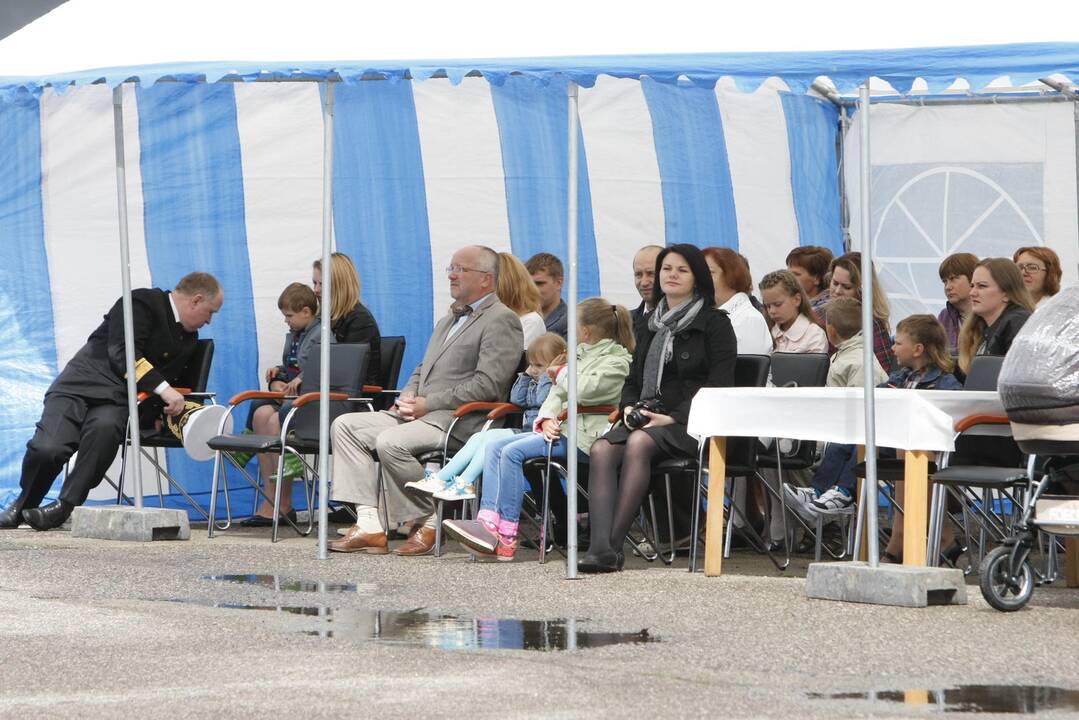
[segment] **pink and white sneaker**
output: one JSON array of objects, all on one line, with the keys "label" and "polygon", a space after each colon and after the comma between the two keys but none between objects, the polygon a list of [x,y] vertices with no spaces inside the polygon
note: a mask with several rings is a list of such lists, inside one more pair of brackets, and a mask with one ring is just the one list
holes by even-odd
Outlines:
[{"label": "pink and white sneaker", "polygon": [[519,545],[518,540],[515,536],[508,540],[506,537],[499,535],[497,547],[495,553],[497,560],[505,562],[513,561],[515,553]]}]

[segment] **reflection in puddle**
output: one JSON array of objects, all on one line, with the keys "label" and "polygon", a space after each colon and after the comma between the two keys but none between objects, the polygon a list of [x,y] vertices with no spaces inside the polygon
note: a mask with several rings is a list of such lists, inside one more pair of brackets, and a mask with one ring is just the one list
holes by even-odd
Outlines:
[{"label": "reflection in puddle", "polygon": [[307,633],[322,637],[418,646],[448,650],[505,649],[551,651],[591,648],[620,644],[637,644],[659,641],[645,629],[634,632],[606,632],[582,630],[575,619],[537,620],[499,619],[431,613],[419,609],[410,611],[380,611],[339,609],[324,623],[327,627]]},{"label": "reflection in puddle", "polygon": [[1079,691],[1055,687],[1012,685],[966,685],[936,690],[918,689],[895,691],[878,691],[829,694],[809,693],[811,699],[853,700],[857,699],[884,702],[904,703],[908,705],[933,706],[935,710],[942,712],[1031,714],[1058,709],[1079,710]]},{"label": "reflection in puddle", "polygon": [[284,577],[277,575],[243,574],[203,575],[202,580],[219,581],[263,587],[277,591],[292,592],[351,593],[373,591],[374,586],[370,584],[359,586],[353,583],[347,583],[305,580]]},{"label": "reflection in puddle", "polygon": [[173,601],[217,608],[269,611],[317,617],[319,621],[319,628],[302,631],[307,635],[326,638],[453,650],[511,649],[548,651],[593,648],[611,645],[659,642],[646,628],[635,632],[605,632],[580,629],[576,619],[536,620],[498,619],[425,612],[422,608],[408,611],[386,611],[318,606],[285,606],[257,605],[194,599],[186,600],[177,599]]}]

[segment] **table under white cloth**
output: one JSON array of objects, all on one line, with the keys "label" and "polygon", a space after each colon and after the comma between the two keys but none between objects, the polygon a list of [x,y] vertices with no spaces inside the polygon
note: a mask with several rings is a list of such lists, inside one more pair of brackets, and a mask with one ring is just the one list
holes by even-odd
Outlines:
[{"label": "table under white cloth", "polygon": [[[688,433],[704,438],[716,436],[763,436],[865,445],[864,397],[862,388],[810,387],[803,388],[753,387],[730,388],[702,388],[693,399],[688,424]],[[876,446],[925,451],[954,451],[955,423],[968,416],[980,414],[1003,415],[1004,411],[998,392],[989,391],[952,391],[879,388],[875,390]]]}]

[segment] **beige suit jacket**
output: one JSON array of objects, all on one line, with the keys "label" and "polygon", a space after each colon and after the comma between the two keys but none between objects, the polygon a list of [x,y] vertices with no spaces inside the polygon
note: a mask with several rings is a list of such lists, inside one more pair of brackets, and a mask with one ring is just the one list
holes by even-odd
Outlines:
[{"label": "beige suit jacket", "polygon": [[[519,317],[492,294],[447,341],[446,336],[455,322],[454,315],[448,314],[437,323],[422,360],[404,389],[427,400],[427,413],[419,420],[444,431],[451,425],[453,410],[469,401],[505,402],[522,357],[523,333]],[[477,413],[461,418],[454,429],[454,436],[462,441],[479,429],[484,420],[484,414]]]}]

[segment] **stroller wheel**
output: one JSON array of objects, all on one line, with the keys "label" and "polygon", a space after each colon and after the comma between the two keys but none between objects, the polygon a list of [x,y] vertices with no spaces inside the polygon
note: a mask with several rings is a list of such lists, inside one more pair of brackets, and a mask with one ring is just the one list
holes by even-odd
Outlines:
[{"label": "stroller wheel", "polygon": [[1011,548],[1002,546],[996,548],[985,556],[980,569],[980,585],[983,596],[990,605],[999,611],[1008,612],[1019,610],[1027,604],[1033,592],[1034,584],[1034,574],[1029,561],[1024,560],[1020,568],[1016,569],[1013,581],[1011,563]]}]

